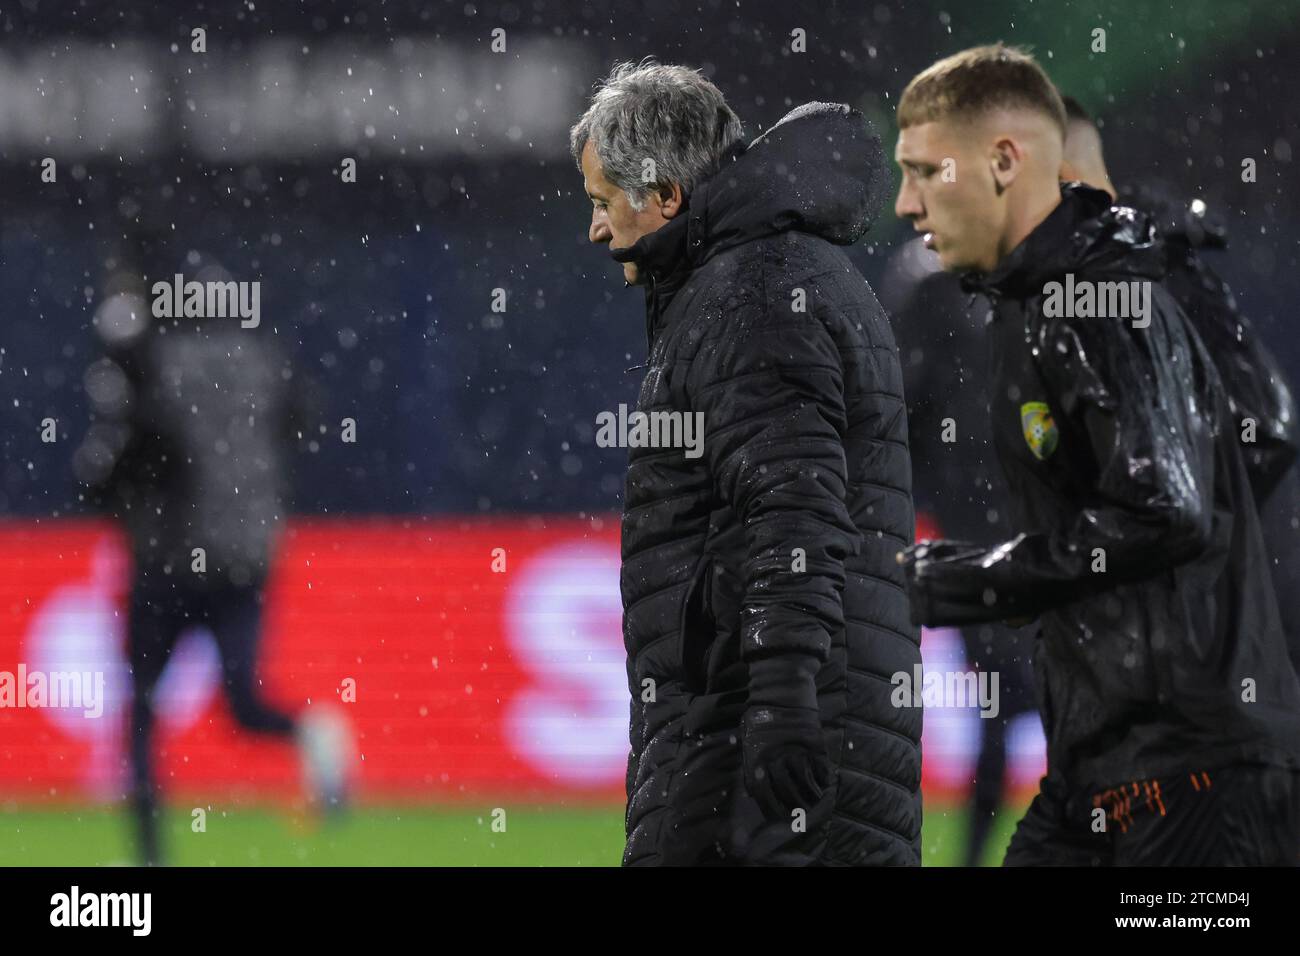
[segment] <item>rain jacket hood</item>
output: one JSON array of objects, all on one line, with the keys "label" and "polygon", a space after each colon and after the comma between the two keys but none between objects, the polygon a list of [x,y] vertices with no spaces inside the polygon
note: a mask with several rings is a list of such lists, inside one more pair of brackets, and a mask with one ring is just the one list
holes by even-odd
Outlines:
[{"label": "rain jacket hood", "polygon": [[969,273],[962,278],[964,289],[989,295],[1028,295],[1041,290],[1044,285],[1068,272],[1086,270],[1123,279],[1158,280],[1164,273],[1164,244],[1151,218],[1133,208],[1113,205],[1108,193],[1078,183],[1063,185],[1061,201],[1042,223],[989,273]]}]

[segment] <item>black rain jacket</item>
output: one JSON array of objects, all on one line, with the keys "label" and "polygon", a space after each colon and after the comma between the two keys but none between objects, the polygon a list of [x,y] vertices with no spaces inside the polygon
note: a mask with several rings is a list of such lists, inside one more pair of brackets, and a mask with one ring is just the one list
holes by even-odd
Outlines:
[{"label": "black rain jacket", "polygon": [[1206,346],[1226,389],[1233,426],[1238,432],[1260,519],[1270,571],[1293,666],[1300,672],[1300,470],[1295,466],[1299,440],[1295,395],[1273,353],[1240,309],[1230,287],[1209,263],[1204,253],[1226,248],[1226,227],[1208,213],[1205,203],[1177,201],[1164,186],[1149,182],[1120,197],[1123,204],[1151,212],[1166,248],[1166,287],[1177,301]]},{"label": "black rain jacket", "polygon": [[[908,574],[915,618],[924,625],[1042,616],[1034,664],[1050,769],[1076,786],[1097,788],[1182,770],[1251,762],[1300,767],[1300,682],[1289,665],[1248,477],[1224,389],[1204,346],[1163,284],[1166,253],[1150,219],[1088,187],[1069,183],[1058,206],[991,274],[967,276],[967,286],[995,303],[988,333],[994,440],[1011,492],[1015,538],[990,547],[951,542],[918,545],[909,555]],[[1065,281],[1068,273],[1078,282],[1151,282],[1149,327],[1136,329],[1128,318],[1045,317],[1046,284]]]}]

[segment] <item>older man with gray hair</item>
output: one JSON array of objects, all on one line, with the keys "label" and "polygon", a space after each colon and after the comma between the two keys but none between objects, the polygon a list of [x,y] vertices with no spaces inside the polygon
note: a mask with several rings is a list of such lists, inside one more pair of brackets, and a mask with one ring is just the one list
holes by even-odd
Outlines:
[{"label": "older man with gray hair", "polygon": [[915,694],[897,694],[895,675],[911,676],[921,657],[895,553],[914,540],[910,469],[899,359],[886,315],[843,249],[865,234],[890,187],[880,143],[860,113],[838,104],[806,103],[747,145],[738,119],[716,87],[698,71],[649,61],[616,65],[571,133],[571,148],[593,206],[589,239],[608,245],[629,284],[645,285],[648,360],[637,411],[703,417],[703,455],[690,456],[682,448],[630,447],[622,532],[624,635],[631,706],[624,865],[705,864],[855,865],[920,863],[920,711]]}]

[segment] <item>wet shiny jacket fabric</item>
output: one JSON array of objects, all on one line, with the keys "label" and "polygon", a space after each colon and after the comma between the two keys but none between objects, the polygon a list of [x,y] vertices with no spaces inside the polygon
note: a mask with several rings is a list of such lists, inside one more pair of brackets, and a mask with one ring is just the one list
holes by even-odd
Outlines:
[{"label": "wet shiny jacket fabric", "polygon": [[[646,280],[649,359],[637,409],[703,414],[703,454],[689,459],[680,448],[630,448],[622,533],[624,628],[631,707],[624,864],[919,864],[921,708],[893,706],[891,676],[920,664],[919,631],[911,624],[897,553],[912,542],[913,516],[901,371],[889,324],[872,291],[841,248],[864,235],[889,188],[881,147],[860,113],[835,104],[809,104],[794,111],[750,145],[735,143],[721,171],[691,191],[686,211],[613,258],[636,261]],[[813,736],[819,725],[831,782],[815,805],[775,820],[763,814],[746,786],[742,753],[752,681],[759,672],[769,694],[812,679]]]},{"label": "wet shiny jacket fabric", "polygon": [[[994,302],[988,336],[994,441],[1010,487],[1015,537],[992,546],[947,542],[920,544],[910,552],[907,571],[915,618],[925,625],[1042,616],[1034,664],[1047,744],[1049,771],[1080,787],[1098,787],[1199,767],[1251,762],[1300,767],[1300,685],[1287,657],[1246,467],[1222,383],[1204,346],[1163,284],[1166,252],[1150,219],[1085,186],[1064,185],[1061,204],[991,274],[967,276],[966,285]],[[1050,282],[1150,282],[1150,310],[1143,328],[1127,317],[1051,317],[1043,313]]]},{"label": "wet shiny jacket fabric", "polygon": [[1121,195],[1121,203],[1151,212],[1166,249],[1166,285],[1204,343],[1222,379],[1228,400],[1233,428],[1252,439],[1241,444],[1260,519],[1271,576],[1293,667],[1300,671],[1300,469],[1295,465],[1300,436],[1293,388],[1266,342],[1241,311],[1229,286],[1211,265],[1208,256],[1227,247],[1226,228],[1201,202],[1177,201],[1168,189],[1151,182]]}]

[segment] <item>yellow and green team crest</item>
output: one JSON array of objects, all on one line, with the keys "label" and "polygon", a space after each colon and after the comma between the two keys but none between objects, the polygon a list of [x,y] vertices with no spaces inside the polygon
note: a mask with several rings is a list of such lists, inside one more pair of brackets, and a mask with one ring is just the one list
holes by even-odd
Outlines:
[{"label": "yellow and green team crest", "polygon": [[1059,432],[1046,402],[1026,402],[1019,408],[1024,437],[1032,454],[1041,461],[1047,459],[1056,450],[1059,439]]}]

